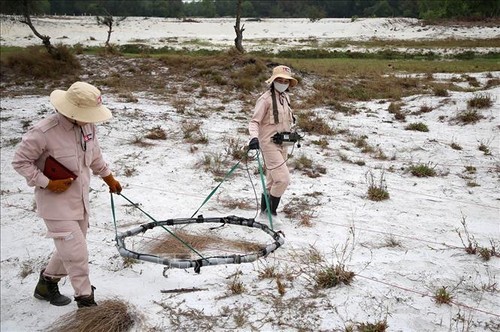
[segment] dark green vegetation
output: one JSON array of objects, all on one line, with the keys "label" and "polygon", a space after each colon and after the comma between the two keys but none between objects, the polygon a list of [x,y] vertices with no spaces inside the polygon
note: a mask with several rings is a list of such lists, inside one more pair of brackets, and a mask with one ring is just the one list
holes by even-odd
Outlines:
[{"label": "dark green vegetation", "polygon": [[[345,0],[313,0],[307,1],[285,0],[243,0],[241,6],[242,17],[307,17],[313,21],[328,17],[350,18],[355,21],[358,17],[414,17],[431,20],[447,18],[474,20],[499,17],[500,13],[500,2],[495,0]],[[105,12],[117,16],[130,16],[183,17],[216,17],[235,16],[237,1],[233,0],[201,0],[189,2],[178,0],[77,0],[70,1],[59,0],[0,0],[1,13],[10,14],[20,14],[20,7],[26,2],[31,8],[31,12],[35,14],[70,15],[103,15]]]}]

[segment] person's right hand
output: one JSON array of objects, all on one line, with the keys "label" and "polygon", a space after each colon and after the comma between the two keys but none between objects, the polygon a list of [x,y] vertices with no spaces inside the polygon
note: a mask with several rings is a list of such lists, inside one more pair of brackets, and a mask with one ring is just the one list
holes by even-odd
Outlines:
[{"label": "person's right hand", "polygon": [[255,137],[251,139],[249,143],[248,148],[250,150],[254,149],[257,150],[259,149],[259,142],[258,138]]},{"label": "person's right hand", "polygon": [[49,182],[46,188],[55,193],[61,193],[65,191],[69,188],[73,181],[72,177],[67,179],[57,180],[49,180]]}]

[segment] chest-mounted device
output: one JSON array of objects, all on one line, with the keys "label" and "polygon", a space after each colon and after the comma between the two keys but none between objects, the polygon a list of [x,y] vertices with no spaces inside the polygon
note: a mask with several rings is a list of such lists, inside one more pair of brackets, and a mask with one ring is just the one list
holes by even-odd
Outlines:
[{"label": "chest-mounted device", "polygon": [[274,143],[280,145],[284,144],[287,145],[292,145],[296,143],[297,143],[297,147],[301,148],[300,147],[300,141],[302,140],[303,136],[296,132],[279,132],[274,135],[271,138],[273,142]]}]

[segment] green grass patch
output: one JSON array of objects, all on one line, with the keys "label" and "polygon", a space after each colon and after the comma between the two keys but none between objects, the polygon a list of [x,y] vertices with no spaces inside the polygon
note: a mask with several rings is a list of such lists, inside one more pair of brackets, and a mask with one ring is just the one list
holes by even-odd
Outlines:
[{"label": "green grass patch", "polygon": [[285,62],[297,71],[301,71],[312,72],[317,74],[332,75],[343,77],[375,74],[380,75],[393,74],[396,72],[419,73],[434,73],[438,72],[451,73],[485,72],[498,70],[498,59],[453,60],[444,61],[400,60],[374,59],[350,59],[340,58],[318,59],[295,59],[287,58],[281,59],[277,58],[273,58],[274,61],[278,61]]},{"label": "green grass patch", "polygon": [[358,41],[343,39],[338,41],[328,42],[321,45],[324,47],[345,47],[349,46],[368,47],[381,47],[388,48],[386,47],[409,48],[422,48],[426,49],[431,48],[465,48],[488,47],[500,47],[500,38],[476,39],[457,39],[453,38],[439,39],[402,40],[393,40],[373,38],[365,41]]}]

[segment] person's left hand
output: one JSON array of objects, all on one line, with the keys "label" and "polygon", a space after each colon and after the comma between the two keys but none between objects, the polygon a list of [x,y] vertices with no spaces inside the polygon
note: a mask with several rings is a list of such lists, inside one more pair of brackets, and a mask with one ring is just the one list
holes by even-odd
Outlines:
[{"label": "person's left hand", "polygon": [[258,138],[255,137],[251,139],[249,143],[248,148],[250,150],[254,149],[257,150],[259,149],[259,142]]},{"label": "person's left hand", "polygon": [[109,188],[111,193],[115,193],[119,194],[122,190],[122,188],[119,182],[115,179],[114,178],[112,174],[108,175],[108,176],[101,178],[105,181]]}]

